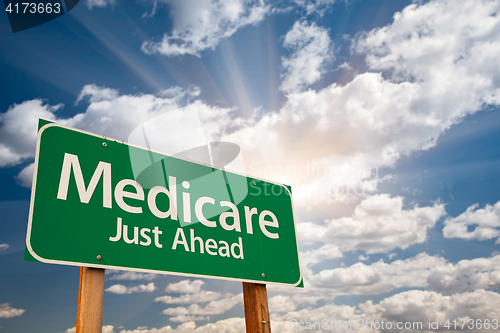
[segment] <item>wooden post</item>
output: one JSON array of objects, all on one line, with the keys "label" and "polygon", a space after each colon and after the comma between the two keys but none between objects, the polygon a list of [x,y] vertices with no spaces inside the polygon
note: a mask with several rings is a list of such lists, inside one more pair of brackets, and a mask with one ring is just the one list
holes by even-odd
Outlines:
[{"label": "wooden post", "polygon": [[105,273],[105,269],[85,267],[80,267],[80,273],[79,290],[76,325],[76,333],[102,333],[102,328],[103,300]]},{"label": "wooden post", "polygon": [[266,284],[261,284],[249,283],[243,282],[244,307],[245,313],[246,333],[270,333],[271,329],[268,306]]}]

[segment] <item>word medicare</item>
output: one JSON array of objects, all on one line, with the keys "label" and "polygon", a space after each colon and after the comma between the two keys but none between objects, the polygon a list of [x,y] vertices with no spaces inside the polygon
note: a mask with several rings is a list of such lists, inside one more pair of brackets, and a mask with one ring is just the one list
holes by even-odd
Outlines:
[{"label": "word medicare", "polygon": [[[154,186],[148,192],[146,197],[143,187],[136,181],[131,179],[123,179],[118,182],[112,192],[112,164],[100,160],[86,188],[78,156],[65,152],[56,199],[67,201],[71,175],[73,176],[81,203],[89,204],[98,184],[102,178],[103,197],[102,207],[110,209],[113,205],[112,198],[114,193],[114,201],[123,211],[134,214],[144,214],[142,202],[146,200],[149,211],[158,219],[163,220],[180,221],[189,224],[196,222],[192,218],[192,200],[189,191],[191,184],[187,181],[182,181],[183,189],[181,203],[183,211],[182,219],[179,219],[178,208],[177,181],[176,177],[168,176],[168,188],[161,186]],[[216,199],[208,196],[201,196],[194,201],[194,211],[196,219],[207,228],[215,228],[219,226],[227,231],[242,232],[241,220],[244,219],[244,224],[247,234],[254,234],[253,223],[256,219],[261,233],[271,239],[279,239],[279,222],[275,214],[268,210],[259,211],[254,207],[244,206],[242,213],[234,203],[227,201],[218,202],[221,208],[226,206],[229,210],[220,214],[218,221],[210,220],[204,216],[204,208],[208,205],[216,206]],[[242,238],[238,236],[238,242],[229,245],[226,241],[210,239],[204,240],[194,235],[194,230],[190,229],[188,242],[183,228],[178,228],[172,246],[172,250],[183,249],[188,252],[196,252],[196,242],[198,242],[200,253],[205,253],[227,257],[231,256],[237,259],[244,259]],[[116,234],[109,237],[109,241],[116,242],[122,240],[128,244],[135,244],[143,246],[150,246],[154,243],[157,248],[163,248],[161,240],[162,231],[159,224],[151,229],[134,226],[134,236],[129,239],[129,228],[123,221],[121,217],[117,217]],[[169,205],[167,210],[160,209],[157,204],[157,199],[160,195],[168,200]],[[128,198],[128,204],[124,199]]]}]

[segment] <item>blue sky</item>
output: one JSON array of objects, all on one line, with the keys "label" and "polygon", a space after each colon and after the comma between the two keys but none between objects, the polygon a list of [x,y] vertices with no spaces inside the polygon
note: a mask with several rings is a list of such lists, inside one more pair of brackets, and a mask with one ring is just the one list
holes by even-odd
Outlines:
[{"label": "blue sky", "polygon": [[[299,322],[359,320],[377,322],[423,322],[439,320],[440,330],[447,319],[500,319],[499,301],[500,173],[500,118],[497,112],[500,101],[500,1],[428,1],[296,0],[288,1],[240,0],[160,1],[82,0],[72,11],[50,22],[13,35],[6,14],[0,16],[0,185],[0,332],[75,332],[79,268],[23,261],[38,117],[125,141],[137,126],[182,107],[197,108],[205,141],[225,141],[239,144],[246,173],[292,185],[298,238],[305,289],[268,286],[272,332],[294,332],[292,320]],[[244,328],[241,282],[108,271],[105,284],[103,332],[142,333],[191,332],[242,332]],[[172,151],[183,145],[196,130],[179,122],[180,136],[170,142]],[[382,331],[363,326],[361,331]]]}]

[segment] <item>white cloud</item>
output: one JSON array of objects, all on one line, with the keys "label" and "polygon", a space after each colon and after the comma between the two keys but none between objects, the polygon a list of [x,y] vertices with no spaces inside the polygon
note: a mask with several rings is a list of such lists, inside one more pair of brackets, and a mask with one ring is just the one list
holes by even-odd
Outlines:
[{"label": "white cloud", "polygon": [[18,184],[23,187],[29,188],[33,185],[32,184],[34,169],[34,163],[30,164],[24,168],[22,170],[15,178]]},{"label": "white cloud", "polygon": [[[114,333],[114,327],[111,325],[104,325],[106,326],[102,326],[102,333]],[[75,333],[76,331],[76,327],[71,328],[67,329],[64,333]]]},{"label": "white cloud", "polygon": [[[318,322],[320,323],[324,320],[332,320],[335,322],[340,321],[338,322],[353,320],[355,321],[360,318],[365,317],[358,313],[355,306],[328,304],[320,307],[308,308],[289,312],[283,315],[275,314],[277,313],[271,314],[271,322],[272,332],[280,333],[283,332],[295,332],[301,330],[294,326],[292,320],[304,323],[301,327],[304,327],[307,322]],[[359,332],[365,332],[362,328]],[[307,329],[303,328],[304,331]]]},{"label": "white cloud", "polygon": [[367,264],[359,262],[348,267],[340,267],[332,269],[323,269],[315,272],[311,269],[304,269],[305,281],[308,289],[290,291],[285,288],[271,287],[271,290],[292,294],[291,296],[296,305],[307,303],[315,304],[320,299],[329,300],[339,295],[373,295],[388,292],[402,288],[423,288],[446,294],[462,293],[479,289],[500,289],[500,255],[487,258],[480,258],[469,260],[462,260],[454,264],[439,256],[431,256],[425,253],[421,253],[414,257],[403,260],[397,260],[387,264],[382,259],[371,264]]},{"label": "white cloud", "polygon": [[10,306],[9,303],[2,303],[4,304],[0,304],[0,318],[9,318],[21,316],[25,311],[24,309],[17,309]]},{"label": "white cloud", "polygon": [[105,135],[112,138],[126,141],[130,133],[138,126],[147,121],[160,115],[179,108],[185,95],[181,90],[178,95],[166,97],[161,97],[149,94],[135,95],[119,95],[108,88],[88,85],[83,88],[79,98],[88,98],[90,103],[85,113],[79,114],[69,119],[58,119],[57,122],[70,126],[91,131],[93,133]]},{"label": "white cloud", "polygon": [[156,328],[149,329],[140,327],[134,330],[123,330],[119,332],[122,333],[167,333],[192,332],[193,330],[196,326],[194,322],[189,322],[182,324],[174,329],[170,326],[166,326],[158,329]]},{"label": "white cloud", "polygon": [[162,302],[166,304],[187,304],[200,303],[212,301],[219,299],[221,295],[221,293],[213,291],[208,291],[202,290],[194,293],[186,294],[176,297],[170,296],[168,295],[155,298],[155,302]]},{"label": "white cloud", "polygon": [[500,256],[497,255],[490,258],[478,258],[470,260],[463,260],[455,264],[450,264],[442,265],[433,269],[427,280],[431,289],[444,293],[454,293],[474,290],[477,289],[487,289],[491,288],[500,289]]},{"label": "white cloud", "polygon": [[103,87],[99,87],[93,84],[91,84],[83,87],[79,94],[75,103],[76,104],[83,100],[84,98],[88,97],[89,102],[93,103],[97,102],[114,100],[119,97],[118,91],[114,89]]},{"label": "white cloud", "polygon": [[[310,250],[302,251],[299,253],[300,257],[300,262],[303,275],[310,276],[312,273],[311,267],[325,260],[332,260],[337,259],[343,257],[342,251],[340,249],[337,245],[329,244],[328,243],[318,248]],[[301,234],[300,229],[297,233]]]},{"label": "white cloud", "polygon": [[428,283],[427,279],[431,273],[438,266],[445,265],[446,261],[445,259],[428,255],[424,253],[412,258],[405,260],[398,260],[391,263],[386,263],[381,260],[370,265],[362,263],[357,263],[349,267],[345,267],[323,270],[307,278],[307,280],[313,287],[330,290],[329,295],[336,295],[371,294],[377,294],[404,287],[427,287]]},{"label": "white cloud", "polygon": [[181,307],[169,308],[165,309],[162,313],[166,315],[173,316],[180,316],[193,315],[198,316],[219,315],[224,313],[228,311],[238,304],[243,302],[243,298],[242,294],[235,295],[228,293],[221,299],[209,302],[205,307],[201,307],[197,304],[193,304],[187,307]]},{"label": "white cloud", "polygon": [[115,0],[86,0],[86,3],[89,10],[90,10],[94,7],[106,8],[109,5],[113,5],[115,2]]},{"label": "white cloud", "polygon": [[44,100],[39,99],[27,101],[20,104],[15,104],[8,109],[7,112],[0,114],[0,167],[6,167],[18,164],[24,160],[34,157],[34,152],[37,135],[37,131],[38,119],[41,118],[52,121],[56,119],[55,113],[64,106],[61,104],[53,106],[44,104]]},{"label": "white cloud", "polygon": [[423,327],[428,329],[429,318],[433,322],[439,320],[439,331],[448,331],[449,329],[442,326],[449,319],[453,329],[453,320],[457,318],[457,323],[461,326],[463,322],[459,318],[478,320],[498,318],[500,311],[496,305],[500,300],[500,294],[491,291],[479,290],[472,292],[457,294],[446,296],[434,292],[426,291],[411,290],[393,296],[383,300],[378,304],[374,305],[371,300],[358,306],[369,319],[376,318],[394,322],[419,322],[423,323]]},{"label": "white cloud", "polygon": [[39,99],[32,100],[11,106],[6,113],[0,114],[0,167],[12,166],[20,163],[24,160],[34,158],[37,133],[38,119],[40,118],[83,129],[91,129],[93,133],[102,134],[124,141],[132,130],[143,122],[162,113],[178,108],[177,101],[173,98],[160,98],[152,95],[120,96],[100,91],[108,91],[108,88],[99,88],[93,85],[83,87],[80,97],[88,96],[91,103],[85,113],[80,114],[68,119],[56,117],[56,113],[63,105],[50,106]]},{"label": "white cloud", "polygon": [[129,287],[119,284],[114,285],[106,289],[105,290],[105,291],[117,294],[128,294],[141,292],[145,292],[150,293],[156,290],[157,289],[152,281],[151,283],[150,283],[146,285],[142,284],[137,286]]},{"label": "white cloud", "polygon": [[[135,95],[120,95],[116,90],[92,85],[86,85],[78,96],[78,101],[86,100],[90,103],[86,111],[71,118],[58,118],[56,114],[62,105],[51,106],[38,99],[12,105],[8,111],[0,115],[0,167],[9,167],[34,158],[37,135],[38,118],[77,128],[127,142],[130,133],[139,126],[149,120],[159,116],[169,114],[191,102],[191,97],[196,96],[199,89],[195,87],[185,90],[174,88],[161,92],[158,96],[149,94]],[[206,140],[214,141],[221,133],[217,124],[225,124],[228,120],[230,109],[223,109],[209,106],[199,101],[189,104],[190,110],[194,110],[204,121]],[[27,187],[31,186],[33,165],[27,165],[16,178],[19,184]],[[176,143],[182,143],[191,142],[192,129],[176,125]],[[183,119],[173,119],[179,121]]]},{"label": "white cloud", "polygon": [[335,244],[343,251],[352,251],[363,250],[369,254],[389,251],[396,248],[406,249],[411,245],[424,242],[427,237],[427,230],[433,227],[440,217],[445,214],[444,205],[437,203],[429,207],[420,207],[416,205],[408,209],[403,209],[403,197],[397,197],[391,198],[387,193],[369,197],[363,200],[355,209],[352,216],[328,220],[324,223],[303,222],[297,225],[299,241],[318,242]]},{"label": "white cloud", "polygon": [[129,271],[125,271],[118,274],[114,275],[109,278],[109,280],[142,280],[151,281],[157,277],[158,276],[157,274],[147,273],[142,273]]},{"label": "white cloud", "polygon": [[196,316],[188,315],[177,315],[179,316],[172,317],[168,320],[175,322],[185,322],[204,321],[209,320],[209,317]]},{"label": "white cloud", "polygon": [[165,290],[166,292],[173,293],[197,293],[201,291],[201,287],[205,282],[201,280],[196,280],[192,281],[189,279],[174,283],[172,283],[168,284]]},{"label": "white cloud", "polygon": [[[461,325],[460,318],[471,319],[499,318],[500,312],[496,305],[500,300],[500,295],[494,292],[481,290],[448,296],[428,291],[411,290],[403,292],[382,300],[377,305],[370,301],[353,306],[329,304],[319,307],[302,309],[298,311],[293,311],[283,315],[275,314],[271,316],[272,331],[277,333],[294,332],[298,330],[291,321],[302,322],[304,327],[308,322],[312,325],[316,322],[324,325],[325,331],[335,330],[335,324],[339,331],[343,322],[348,329],[351,323],[351,329],[361,332],[380,332],[385,330],[377,329],[370,329],[370,325],[375,328],[384,321],[386,328],[389,321],[393,328],[385,331],[406,332],[423,332],[448,331],[450,330],[441,326],[449,319],[453,328],[453,318]],[[421,328],[413,330],[400,330],[396,328],[397,322],[408,325]],[[429,330],[429,318],[432,321],[439,320],[439,330]]]},{"label": "white cloud", "polygon": [[[481,110],[487,105],[498,105],[500,101],[500,64],[496,61],[500,48],[500,42],[497,37],[500,15],[495,15],[499,5],[493,2],[464,1],[464,5],[458,6],[452,1],[432,1],[421,5],[413,4],[395,16],[394,22],[386,27],[356,37],[354,51],[365,57],[369,72],[356,75],[352,81],[342,86],[333,84],[319,91],[308,90],[287,95],[288,100],[278,112],[264,115],[250,125],[243,127],[223,139],[241,145],[247,159],[252,160],[254,172],[263,174],[268,170],[267,177],[293,185],[297,202],[306,207],[318,205],[320,201],[349,201],[349,194],[357,200],[377,189],[378,175],[369,171],[384,167],[392,167],[400,157],[434,146],[439,136],[467,115]],[[306,169],[304,177],[295,173],[301,168]],[[314,176],[323,170],[326,175]]]},{"label": "white cloud", "polygon": [[199,327],[194,330],[194,333],[238,333],[245,332],[245,320],[242,318],[230,318],[218,321],[215,323],[210,323],[203,326]]},{"label": "white cloud", "polygon": [[269,10],[262,0],[232,0],[228,1],[214,0],[186,0],[182,1],[168,0],[162,0],[170,6],[170,15],[173,19],[174,25],[172,32],[168,34],[165,33],[162,40],[158,42],[148,41],[142,44],[142,50],[147,53],[158,53],[170,56],[174,56],[188,54],[199,56],[199,52],[208,49],[212,49],[216,47],[221,40],[229,37],[233,34],[240,28],[250,24],[255,24],[261,21]]},{"label": "white cloud", "polygon": [[296,309],[296,305],[293,299],[289,296],[278,295],[273,297],[269,298],[268,302],[269,306],[269,312],[272,313],[290,312],[295,310]]},{"label": "white cloud", "polygon": [[9,247],[9,245],[5,243],[1,244],[0,245],[0,251],[5,250],[7,250]]},{"label": "white cloud", "polygon": [[[188,308],[183,307],[169,308],[163,311],[163,314],[173,316],[169,320],[179,322],[209,320],[208,315],[221,314],[234,307],[237,303],[241,302],[241,294],[234,296],[231,294],[227,294],[222,298],[220,292],[201,290],[201,286],[205,283],[201,280],[196,280],[192,281],[188,279],[176,283],[172,283],[167,286],[165,291],[171,293],[184,293],[177,297],[167,295],[155,298],[155,302],[161,302],[167,304],[191,304]],[[205,303],[210,302],[203,308],[196,303]]]},{"label": "white cloud", "polygon": [[333,59],[331,47],[331,41],[327,30],[318,26],[314,23],[310,24],[304,21],[303,22],[297,21],[289,32],[285,35],[283,46],[292,49],[292,54],[288,57],[282,58],[282,65],[285,71],[280,89],[287,93],[301,91],[307,86],[319,80],[322,74],[322,67],[329,61]]},{"label": "white cloud", "polygon": [[[470,240],[477,240],[481,241],[499,237],[500,235],[500,202],[498,202],[493,206],[488,204],[483,208],[478,209],[479,205],[477,204],[468,207],[466,211],[457,217],[449,217],[444,222],[443,234],[445,238],[460,238]],[[474,226],[473,230],[469,231],[469,226]],[[497,238],[497,244],[500,242]]]},{"label": "white cloud", "polygon": [[[392,71],[392,78],[399,81],[408,80],[421,83],[423,87],[429,88],[432,86],[440,89],[430,96],[448,97],[446,101],[453,101],[452,97],[457,96],[465,89],[470,89],[468,96],[463,96],[452,105],[459,112],[480,107],[480,103],[498,103],[498,93],[494,80],[500,68],[499,64],[490,62],[495,58],[499,51],[498,28],[499,17],[495,14],[499,11],[498,1],[463,1],[460,7],[453,1],[441,0],[429,2],[423,5],[412,4],[399,13],[394,15],[394,22],[389,26],[370,31],[358,41],[357,50],[366,54],[368,63],[371,68],[377,70]],[[455,87],[455,91],[447,91],[449,84]],[[459,101],[465,103],[462,108],[457,107]],[[425,88],[425,93],[432,93]],[[448,113],[450,108],[445,108]]]},{"label": "white cloud", "polygon": [[132,330],[123,330],[119,333],[240,333],[245,331],[245,322],[243,318],[229,318],[227,319],[221,320],[214,323],[209,323],[203,326],[197,327],[194,322],[186,322],[180,325],[174,329],[169,326],[166,326],[162,328],[140,329]]}]

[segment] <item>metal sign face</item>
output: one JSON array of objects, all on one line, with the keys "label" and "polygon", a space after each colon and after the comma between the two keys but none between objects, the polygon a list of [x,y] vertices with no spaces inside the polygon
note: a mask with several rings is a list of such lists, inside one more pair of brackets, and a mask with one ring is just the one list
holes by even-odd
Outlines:
[{"label": "metal sign face", "polygon": [[[144,149],[115,140],[55,124],[49,123],[39,129],[26,245],[30,255],[38,261],[49,263],[230,279],[260,283],[274,283],[298,286],[302,279],[299,262],[291,194],[288,187]],[[134,173],[138,164],[143,163],[140,174]]]}]

